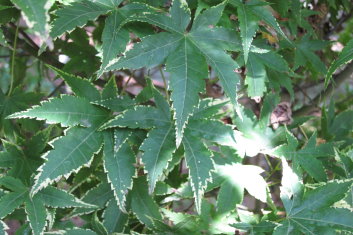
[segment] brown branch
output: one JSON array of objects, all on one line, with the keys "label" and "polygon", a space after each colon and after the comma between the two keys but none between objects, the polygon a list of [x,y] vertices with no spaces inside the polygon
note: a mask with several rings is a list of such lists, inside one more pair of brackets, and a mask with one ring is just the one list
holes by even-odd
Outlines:
[{"label": "brown branch", "polygon": [[319,109],[319,105],[329,97],[336,88],[337,88],[347,80],[351,78],[352,78],[353,72],[353,61],[348,64],[347,65],[341,72],[334,76],[333,82],[331,82],[327,89],[323,89],[316,97],[312,99],[312,103],[310,105],[304,106],[293,113],[293,116],[296,117],[303,115],[307,115],[314,111]]}]

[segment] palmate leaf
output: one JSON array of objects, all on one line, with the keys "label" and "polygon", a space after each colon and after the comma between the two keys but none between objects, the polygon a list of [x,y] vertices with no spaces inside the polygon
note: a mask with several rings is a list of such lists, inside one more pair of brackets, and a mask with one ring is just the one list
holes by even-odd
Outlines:
[{"label": "palmate leaf", "polygon": [[127,136],[124,132],[122,135],[119,133],[119,129],[115,129],[113,137],[113,132],[107,130],[104,134],[104,167],[113,190],[120,209],[121,210],[126,213],[126,195],[128,192],[128,190],[132,188],[133,178],[136,174],[135,166],[134,165],[136,162],[135,155],[127,141],[128,134]]},{"label": "palmate leaf", "polygon": [[325,86],[326,88],[328,84],[332,76],[332,75],[338,68],[347,63],[353,59],[353,40],[350,40],[339,55],[337,59],[331,64],[327,72],[325,79]]},{"label": "palmate leaf", "polygon": [[176,141],[177,147],[181,143],[184,129],[190,114],[193,112],[194,107],[198,105],[198,99],[199,101],[198,93],[203,91],[205,88],[204,78],[208,76],[206,60],[193,44],[186,38],[181,43],[181,45],[175,51],[171,53],[166,63],[167,70],[171,75],[170,85],[172,92],[171,99],[173,102],[173,108],[175,109],[174,118],[176,121]]},{"label": "palmate leaf", "polygon": [[11,114],[17,112],[27,109],[30,105],[34,105],[39,103],[42,96],[42,94],[38,93],[31,92],[27,93],[28,92],[24,93],[21,88],[17,87],[12,93],[11,96],[6,96],[0,89],[0,130],[3,131],[6,137],[11,137],[15,135],[15,126],[11,120],[7,120],[6,117]]},{"label": "palmate leaf", "polygon": [[50,35],[54,38],[60,37],[63,33],[72,31],[76,27],[81,27],[86,24],[89,20],[93,20],[99,16],[99,15],[104,14],[112,10],[120,4],[123,0],[116,0],[112,1],[108,0],[97,0],[93,1],[83,0],[84,1],[75,2],[56,11],[56,14],[58,17],[53,23]]},{"label": "palmate leaf", "polygon": [[[7,172],[7,176],[17,177],[25,182],[29,183],[31,175],[35,172],[36,168],[42,163],[38,159],[34,159],[30,157],[30,155],[24,153],[21,148],[15,145],[3,140],[2,143],[6,151],[0,152],[0,168],[9,168],[11,169]],[[17,172],[21,172],[20,176]]]},{"label": "palmate leaf", "polygon": [[39,173],[36,177],[36,181],[32,189],[32,194],[45,187],[50,183],[58,179],[62,176],[69,176],[73,171],[77,171],[84,165],[89,165],[92,159],[93,155],[99,151],[103,142],[102,133],[97,131],[98,127],[96,125],[88,128],[77,127],[73,127],[66,130],[65,136],[58,138],[51,145],[55,148],[42,157],[47,160],[39,169]]},{"label": "palmate leaf", "polygon": [[275,234],[288,234],[292,231],[302,231],[303,233],[316,234],[316,230],[321,227],[326,228],[333,228],[342,230],[353,231],[353,227],[351,223],[353,218],[353,214],[349,209],[337,208],[330,207],[336,202],[344,198],[347,192],[351,187],[353,183],[353,180],[339,181],[331,181],[308,192],[304,193],[304,188],[302,183],[299,178],[288,165],[286,161],[282,160],[284,168],[282,181],[281,194],[281,198],[284,203],[287,215],[285,220],[275,229]]},{"label": "palmate leaf", "polygon": [[294,136],[287,131],[286,133],[288,144],[277,147],[272,153],[276,156],[281,157],[285,157],[286,159],[294,161],[294,163],[299,165],[306,170],[308,174],[318,181],[326,181],[327,179],[325,169],[322,162],[317,158],[322,157],[333,157],[334,153],[333,144],[331,143],[322,144],[317,146],[316,143],[316,134],[312,135],[303,149],[297,150],[298,142]]},{"label": "palmate leaf", "polygon": [[59,98],[54,98],[47,101],[42,102],[40,106],[35,106],[30,109],[10,115],[8,118],[34,118],[40,120],[46,120],[50,124],[60,123],[63,126],[68,126],[81,125],[86,127],[90,127],[96,124],[100,120],[107,116],[107,112],[104,110],[89,103],[86,99],[78,97],[66,95],[63,95]]},{"label": "palmate leaf", "polygon": [[[166,60],[167,69],[171,74],[170,83],[170,88],[172,92],[173,107],[175,111],[174,116],[176,120],[176,141],[178,146],[182,140],[183,129],[194,108],[198,103],[198,92],[203,91],[204,87],[203,79],[207,77],[208,73],[208,69],[205,60],[214,68],[221,81],[226,93],[230,97],[233,104],[237,104],[236,95],[236,86],[239,82],[239,76],[233,70],[239,67],[231,57],[231,56],[225,53],[225,48],[236,48],[235,37],[230,36],[235,32],[219,29],[214,30],[209,28],[209,24],[217,24],[223,12],[224,5],[222,4],[205,11],[197,16],[195,28],[191,28],[190,32],[185,32],[185,29],[188,24],[190,14],[185,1],[175,0],[170,10],[170,16],[155,12],[149,12],[135,15],[132,20],[143,21],[157,26],[167,31],[143,38],[141,42],[135,45],[133,49],[127,52],[125,56],[112,61],[107,67],[106,71],[117,69],[126,68],[135,69],[143,67],[151,68],[151,66],[161,64]],[[218,32],[223,32],[219,36]],[[183,17],[181,20],[177,17]]]},{"label": "palmate leaf", "polygon": [[211,171],[214,170],[214,164],[212,158],[212,154],[203,143],[198,140],[198,138],[194,137],[186,132],[183,139],[183,145],[185,150],[185,154],[186,164],[189,169],[189,173],[191,185],[194,193],[196,211],[201,214],[201,200],[206,187],[208,181],[211,181]]},{"label": "palmate leaf", "polygon": [[11,0],[21,11],[28,26],[33,29],[38,36],[40,36],[41,42],[43,42],[47,40],[49,36],[49,27],[48,23],[49,19],[49,15],[48,12],[54,2],[53,1],[43,0]]}]

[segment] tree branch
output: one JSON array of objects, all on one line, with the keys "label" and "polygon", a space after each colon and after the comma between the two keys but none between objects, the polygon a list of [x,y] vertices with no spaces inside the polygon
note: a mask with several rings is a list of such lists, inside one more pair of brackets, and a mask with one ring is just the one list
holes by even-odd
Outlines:
[{"label": "tree branch", "polygon": [[331,95],[333,91],[350,78],[352,78],[353,72],[353,61],[348,64],[347,65],[341,72],[334,76],[333,82],[331,82],[327,89],[324,89],[313,99],[311,104],[303,107],[295,111],[294,110],[293,116],[296,117],[303,115],[306,115],[318,109],[319,109],[319,105],[324,101]]}]

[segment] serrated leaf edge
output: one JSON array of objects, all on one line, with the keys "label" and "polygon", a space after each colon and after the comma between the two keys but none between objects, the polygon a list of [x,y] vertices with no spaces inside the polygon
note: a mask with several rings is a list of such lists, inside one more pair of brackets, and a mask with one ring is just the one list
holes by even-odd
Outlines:
[{"label": "serrated leaf edge", "polygon": [[[73,173],[77,173],[81,168],[85,167],[89,167],[93,160],[94,155],[98,154],[101,150],[103,146],[103,142],[98,150],[92,154],[91,158],[88,163],[82,165],[76,169],[74,169],[68,173],[60,176],[52,180],[47,178],[41,184],[36,187],[35,186],[37,185],[37,181],[41,174],[42,174],[43,168],[46,162],[41,165],[37,170],[38,174],[34,177],[35,181],[35,183],[32,187],[31,191],[30,192],[30,196],[31,196],[35,195],[38,191],[46,187],[52,183],[58,181],[63,177],[67,179]],[[53,140],[48,143],[51,147],[54,147],[53,144],[56,140],[60,139],[66,136],[67,131],[73,128],[74,127],[70,127],[64,130],[64,135],[53,139]],[[48,151],[41,156],[42,159],[47,160],[47,156],[53,149]],[[99,129],[97,128],[96,128],[94,132],[95,132]]]}]

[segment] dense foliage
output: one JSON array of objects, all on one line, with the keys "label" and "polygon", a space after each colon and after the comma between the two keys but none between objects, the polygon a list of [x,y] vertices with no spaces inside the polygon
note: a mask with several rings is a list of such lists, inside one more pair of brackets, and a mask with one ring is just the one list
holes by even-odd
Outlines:
[{"label": "dense foliage", "polygon": [[70,235],[149,234],[349,234],[353,231],[353,61],[353,2],[349,0],[267,0],[125,0],[0,0],[0,137],[0,234],[66,234]]}]

